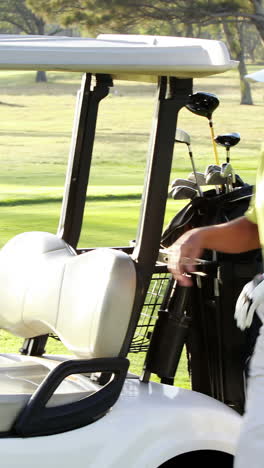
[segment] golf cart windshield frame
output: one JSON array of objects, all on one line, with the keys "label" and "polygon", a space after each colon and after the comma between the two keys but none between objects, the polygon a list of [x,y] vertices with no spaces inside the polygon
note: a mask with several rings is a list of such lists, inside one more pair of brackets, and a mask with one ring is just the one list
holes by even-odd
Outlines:
[{"label": "golf cart windshield frame", "polygon": [[[173,156],[178,115],[181,108],[185,106],[188,97],[192,92],[192,79],[180,79],[173,77],[158,77],[156,108],[152,127],[143,193],[142,197],[139,223],[134,248],[129,249],[138,271],[138,279],[136,295],[131,321],[121,355],[127,354],[137,321],[158,256],[166,206],[171,168]],[[91,164],[96,130],[96,123],[100,101],[108,95],[113,82],[110,75],[95,74],[95,86],[91,74],[84,74],[82,84],[78,97],[76,108],[72,142],[66,179],[64,196],[58,230],[58,235],[78,251],[77,247],[81,231]]]}]

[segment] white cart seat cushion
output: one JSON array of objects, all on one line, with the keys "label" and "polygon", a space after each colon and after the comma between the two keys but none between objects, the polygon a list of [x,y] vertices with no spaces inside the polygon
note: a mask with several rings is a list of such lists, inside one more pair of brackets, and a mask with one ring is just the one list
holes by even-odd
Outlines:
[{"label": "white cart seat cushion", "polygon": [[53,332],[58,335],[66,347],[76,355],[83,358],[98,357],[112,357],[118,355],[126,335],[134,301],[136,285],[136,273],[134,263],[128,255],[121,251],[105,248],[101,248],[79,255],[66,243],[55,235],[44,232],[29,232],[20,234],[8,242],[0,252],[0,327],[22,337],[27,338]]}]

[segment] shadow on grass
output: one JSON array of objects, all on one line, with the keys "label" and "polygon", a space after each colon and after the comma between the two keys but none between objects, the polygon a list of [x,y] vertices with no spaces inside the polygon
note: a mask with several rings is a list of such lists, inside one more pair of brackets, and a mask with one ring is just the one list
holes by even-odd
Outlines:
[{"label": "shadow on grass", "polygon": [[0,105],[4,106],[15,107],[25,107],[25,105],[16,104],[12,103],[4,102],[5,101],[0,101]]},{"label": "shadow on grass", "polygon": [[[58,96],[65,95],[71,95],[75,96],[81,85],[81,77],[79,82],[72,83],[58,82],[36,83],[21,83],[17,80],[8,85],[0,82],[1,93],[14,96],[18,95],[20,96],[24,94],[29,96],[38,95],[54,95]],[[139,96],[144,95],[155,96],[155,84],[154,86],[142,83],[130,85],[122,84],[119,82],[115,82],[114,86],[108,91],[112,98],[126,96]]]},{"label": "shadow on grass", "polygon": [[[135,139],[144,139],[149,137],[149,133],[130,132],[128,133],[124,132],[120,132],[110,133],[113,130],[111,128],[108,133],[104,133],[99,130],[96,135],[96,140],[98,141],[105,142],[109,143],[109,139],[110,137],[112,142],[117,142],[122,141],[125,136],[126,142],[130,141],[134,143]],[[41,137],[45,138],[48,136],[53,138],[58,137],[68,138],[71,136],[71,132],[63,132],[59,131],[55,132],[51,132],[50,130],[44,131],[31,131],[26,132],[12,131],[12,138],[18,137],[29,138]],[[10,137],[10,132],[5,132],[0,130],[0,136],[6,136]]]},{"label": "shadow on grass", "polygon": [[[26,199],[8,200],[4,200],[0,201],[0,207],[17,206],[43,204],[62,203],[62,197],[50,197],[48,198],[34,198]],[[137,200],[141,199],[142,194],[118,194],[114,195],[110,194],[92,195],[86,197],[86,201],[112,201],[116,200],[120,201],[133,200]]]}]

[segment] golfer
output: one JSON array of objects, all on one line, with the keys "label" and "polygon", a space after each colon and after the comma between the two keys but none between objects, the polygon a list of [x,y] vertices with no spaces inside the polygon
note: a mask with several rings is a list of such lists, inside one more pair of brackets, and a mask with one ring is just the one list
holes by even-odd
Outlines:
[{"label": "golfer", "polygon": [[[204,249],[209,249],[227,253],[239,253],[259,248],[264,249],[264,147],[261,160],[256,179],[255,192],[248,210],[243,217],[223,224],[193,229],[185,233],[170,247],[169,262],[169,270],[177,281],[184,286],[192,286],[192,281],[189,274],[195,270],[195,263],[197,258],[201,258]],[[246,406],[236,453],[234,468],[263,468],[264,464],[264,326],[262,326],[257,339],[253,356],[251,360],[246,399]],[[259,276],[244,287],[237,301],[235,315],[239,328],[243,329],[250,326],[255,310],[264,324],[264,285],[263,276]]]}]

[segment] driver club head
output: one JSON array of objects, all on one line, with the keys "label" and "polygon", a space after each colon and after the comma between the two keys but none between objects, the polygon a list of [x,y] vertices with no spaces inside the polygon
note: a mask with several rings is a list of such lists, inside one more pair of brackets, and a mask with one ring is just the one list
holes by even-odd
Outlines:
[{"label": "driver club head", "polygon": [[223,146],[228,149],[233,146],[234,146],[239,143],[240,139],[240,134],[235,132],[236,133],[230,133],[218,135],[219,136],[215,137],[215,141],[218,145]]},{"label": "driver club head", "polygon": [[211,93],[201,92],[197,92],[189,96],[187,103],[185,107],[193,113],[207,118],[210,121],[212,114],[219,105],[219,101],[216,95]]}]

